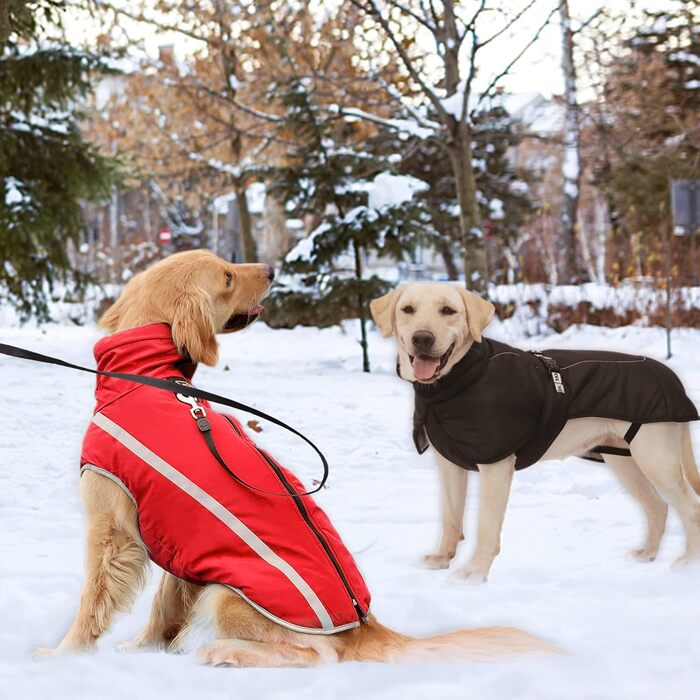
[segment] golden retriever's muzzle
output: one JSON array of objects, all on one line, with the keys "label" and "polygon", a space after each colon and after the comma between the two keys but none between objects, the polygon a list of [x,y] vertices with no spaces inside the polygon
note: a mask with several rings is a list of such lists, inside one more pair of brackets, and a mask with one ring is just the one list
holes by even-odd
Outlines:
[{"label": "golden retriever's muzzle", "polygon": [[264,311],[264,307],[260,305],[256,305],[249,310],[247,314],[234,314],[228,319],[224,325],[224,332],[233,332],[242,330],[256,321]]}]

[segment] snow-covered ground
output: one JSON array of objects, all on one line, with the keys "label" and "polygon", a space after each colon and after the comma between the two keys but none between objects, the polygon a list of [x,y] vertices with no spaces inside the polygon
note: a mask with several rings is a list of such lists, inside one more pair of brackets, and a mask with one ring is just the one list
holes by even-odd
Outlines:
[{"label": "snow-covered ground", "polygon": [[[354,328],[275,330],[260,326],[222,340],[221,365],[198,370],[198,384],[274,413],[309,434],[329,456],[333,471],[328,488],[318,497],[358,559],[373,594],[373,610],[382,622],[405,633],[423,635],[460,627],[499,624],[519,626],[563,645],[572,655],[562,658],[415,666],[350,664],[306,670],[211,669],[198,666],[193,657],[153,653],[131,655],[114,652],[116,643],[134,636],[147,617],[156,574],[130,614],[122,617],[102,640],[96,655],[31,659],[34,646],[55,646],[71,622],[81,587],[83,524],[77,490],[80,441],[92,409],[92,376],[0,357],[3,400],[0,421],[0,694],[1,698],[176,698],[379,698],[589,700],[636,698],[697,698],[700,681],[700,572],[673,573],[669,567],[684,545],[680,524],[673,515],[659,558],[652,564],[631,563],[624,554],[643,540],[643,521],[636,507],[604,467],[576,459],[536,466],[516,475],[502,546],[488,583],[478,587],[448,583],[448,571],[421,571],[416,562],[436,544],[438,529],[437,482],[432,456],[415,454],[410,438],[411,388],[395,376],[393,343],[371,334],[373,374],[362,374]],[[665,339],[660,329],[586,327],[520,343],[525,347],[598,347],[665,356]],[[0,327],[0,340],[91,365],[91,347],[100,334],[96,329],[50,325],[41,329]],[[266,424],[258,439],[309,482],[320,466],[293,436]],[[673,366],[686,383],[697,404],[700,400],[700,331],[677,331]],[[468,533],[456,563],[465,563],[473,543],[478,479],[472,479],[468,508]],[[515,342],[506,326],[494,325],[489,334]],[[694,428],[696,452],[700,454],[700,433]]]}]

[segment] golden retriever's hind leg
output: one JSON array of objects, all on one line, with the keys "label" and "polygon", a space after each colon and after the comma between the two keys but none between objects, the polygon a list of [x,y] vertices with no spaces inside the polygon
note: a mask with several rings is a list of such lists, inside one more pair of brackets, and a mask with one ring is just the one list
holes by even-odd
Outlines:
[{"label": "golden retriever's hind leg", "polygon": [[279,667],[296,668],[316,666],[322,662],[321,656],[313,649],[306,647],[300,647],[281,642],[269,643],[235,639],[223,639],[212,642],[201,647],[197,653],[198,660],[204,664],[214,666],[243,667]]},{"label": "golden retriever's hind leg", "polygon": [[150,617],[146,625],[132,641],[121,644],[119,650],[129,652],[152,648],[178,651],[178,644],[174,643],[187,623],[190,614],[202,587],[182,580],[164,571],[152,604]]},{"label": "golden retriever's hind leg", "polygon": [[645,515],[647,522],[647,535],[644,545],[639,549],[630,551],[631,558],[643,562],[650,562],[655,560],[665,528],[668,510],[668,505],[658,494],[649,479],[645,476],[631,457],[604,454],[604,459],[622,485],[640,505]]}]

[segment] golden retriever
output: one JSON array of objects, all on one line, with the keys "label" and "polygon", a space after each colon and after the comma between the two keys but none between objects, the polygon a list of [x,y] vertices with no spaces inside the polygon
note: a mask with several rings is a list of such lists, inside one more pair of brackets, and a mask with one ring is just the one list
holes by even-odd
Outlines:
[{"label": "golden retriever", "polygon": [[[424,639],[414,639],[383,627],[372,616],[357,628],[326,636],[294,632],[267,619],[235,593],[222,585],[201,587],[164,573],[154,600],[149,621],[136,639],[122,647],[127,651],[151,647],[178,650],[193,618],[209,620],[219,639],[202,647],[197,654],[203,663],[214,665],[276,667],[307,666],[348,660],[381,661],[428,657],[437,659],[490,657],[499,654],[556,650],[551,645],[517,629],[498,627],[459,631]],[[116,303],[104,314],[100,324],[112,333],[154,322],[169,323],[176,346],[195,363],[216,364],[218,351],[216,334],[239,330],[262,311],[258,304],[273,277],[270,266],[254,264],[231,265],[205,250],[173,254],[131,280]],[[118,612],[127,610],[145,581],[149,559],[139,533],[136,506],[112,480],[90,470],[82,476],[80,488],[87,515],[86,576],[75,621],[56,650],[38,650],[40,654],[91,650]]]},{"label": "golden retriever", "polygon": [[[400,375],[404,380],[432,383],[444,376],[465,356],[473,343],[481,341],[482,333],[494,314],[494,305],[454,283],[412,283],[398,288],[371,303],[372,316],[385,338],[395,334],[398,343]],[[668,422],[644,424],[631,445],[632,457],[605,454],[604,459],[623,485],[640,504],[647,519],[647,535],[643,546],[630,554],[639,561],[652,561],[656,556],[665,527],[668,503],[677,509],[686,532],[686,553],[675,563],[680,567],[700,557],[700,478],[693,455],[688,424]],[[494,560],[500,551],[502,527],[514,471],[515,455],[495,463],[478,465],[480,482],[479,522],[475,551],[469,563],[454,574],[475,584],[486,581]],[[424,567],[432,569],[448,568],[462,538],[468,471],[457,466],[436,452],[441,489],[442,534],[436,551],[423,558]],[[623,438],[630,422],[592,417],[570,419],[541,459],[558,460],[583,453],[601,443],[625,448]],[[426,362],[418,363],[415,358],[423,357],[422,335],[428,333],[434,341]]]}]

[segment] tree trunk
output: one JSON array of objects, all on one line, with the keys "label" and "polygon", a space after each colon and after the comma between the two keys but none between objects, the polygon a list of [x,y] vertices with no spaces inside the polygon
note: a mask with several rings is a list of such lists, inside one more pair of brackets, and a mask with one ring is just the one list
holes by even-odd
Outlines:
[{"label": "tree trunk", "polygon": [[480,226],[480,219],[476,193],[476,182],[472,163],[471,132],[467,123],[455,124],[456,137],[448,149],[455,179],[459,213],[460,238],[462,243],[465,286],[476,291],[485,291],[488,281],[488,274],[484,239]]},{"label": "tree trunk", "polygon": [[245,187],[237,186],[235,188],[237,205],[239,218],[240,233],[244,257],[243,263],[252,263],[257,262],[257,255],[255,241],[252,232],[252,223],[246,195]]},{"label": "tree trunk", "polygon": [[[480,235],[480,217],[476,194],[476,184],[472,161],[471,132],[468,121],[468,114],[453,115],[449,116],[450,141],[447,146],[456,184],[456,192],[459,208],[460,239],[463,251],[463,266],[466,286],[477,291],[485,291],[488,280],[486,250],[483,239]],[[445,73],[445,90],[448,96],[456,94],[458,90],[468,90],[468,85],[461,79],[459,55],[463,37],[459,37],[455,7],[455,0],[445,0],[443,26],[439,37],[443,44],[443,61]]]},{"label": "tree trunk", "polygon": [[560,7],[560,16],[562,36],[562,67],[564,75],[566,112],[565,117],[564,150],[562,170],[563,192],[560,239],[560,274],[562,282],[575,282],[578,271],[575,242],[578,208],[580,180],[580,137],[579,110],[577,98],[576,76],[573,53],[574,42],[568,0],[562,0]]},{"label": "tree trunk", "polygon": [[[365,306],[360,284],[358,284],[357,305],[358,303],[358,315],[360,322],[361,339],[360,344],[362,349],[363,361],[363,372],[370,372],[370,365],[368,351],[368,344],[366,324]],[[361,283],[362,279],[362,268],[361,247],[353,240],[353,247],[355,267],[355,276],[358,282]]]},{"label": "tree trunk", "polygon": [[260,260],[274,266],[286,253],[289,249],[289,234],[287,229],[285,212],[283,204],[267,191],[265,196],[263,218],[263,235],[258,250]]},{"label": "tree trunk", "polygon": [[437,244],[437,249],[443,260],[448,280],[454,281],[458,280],[459,272],[457,265],[455,262],[450,239],[448,235],[444,234],[442,239]]}]

